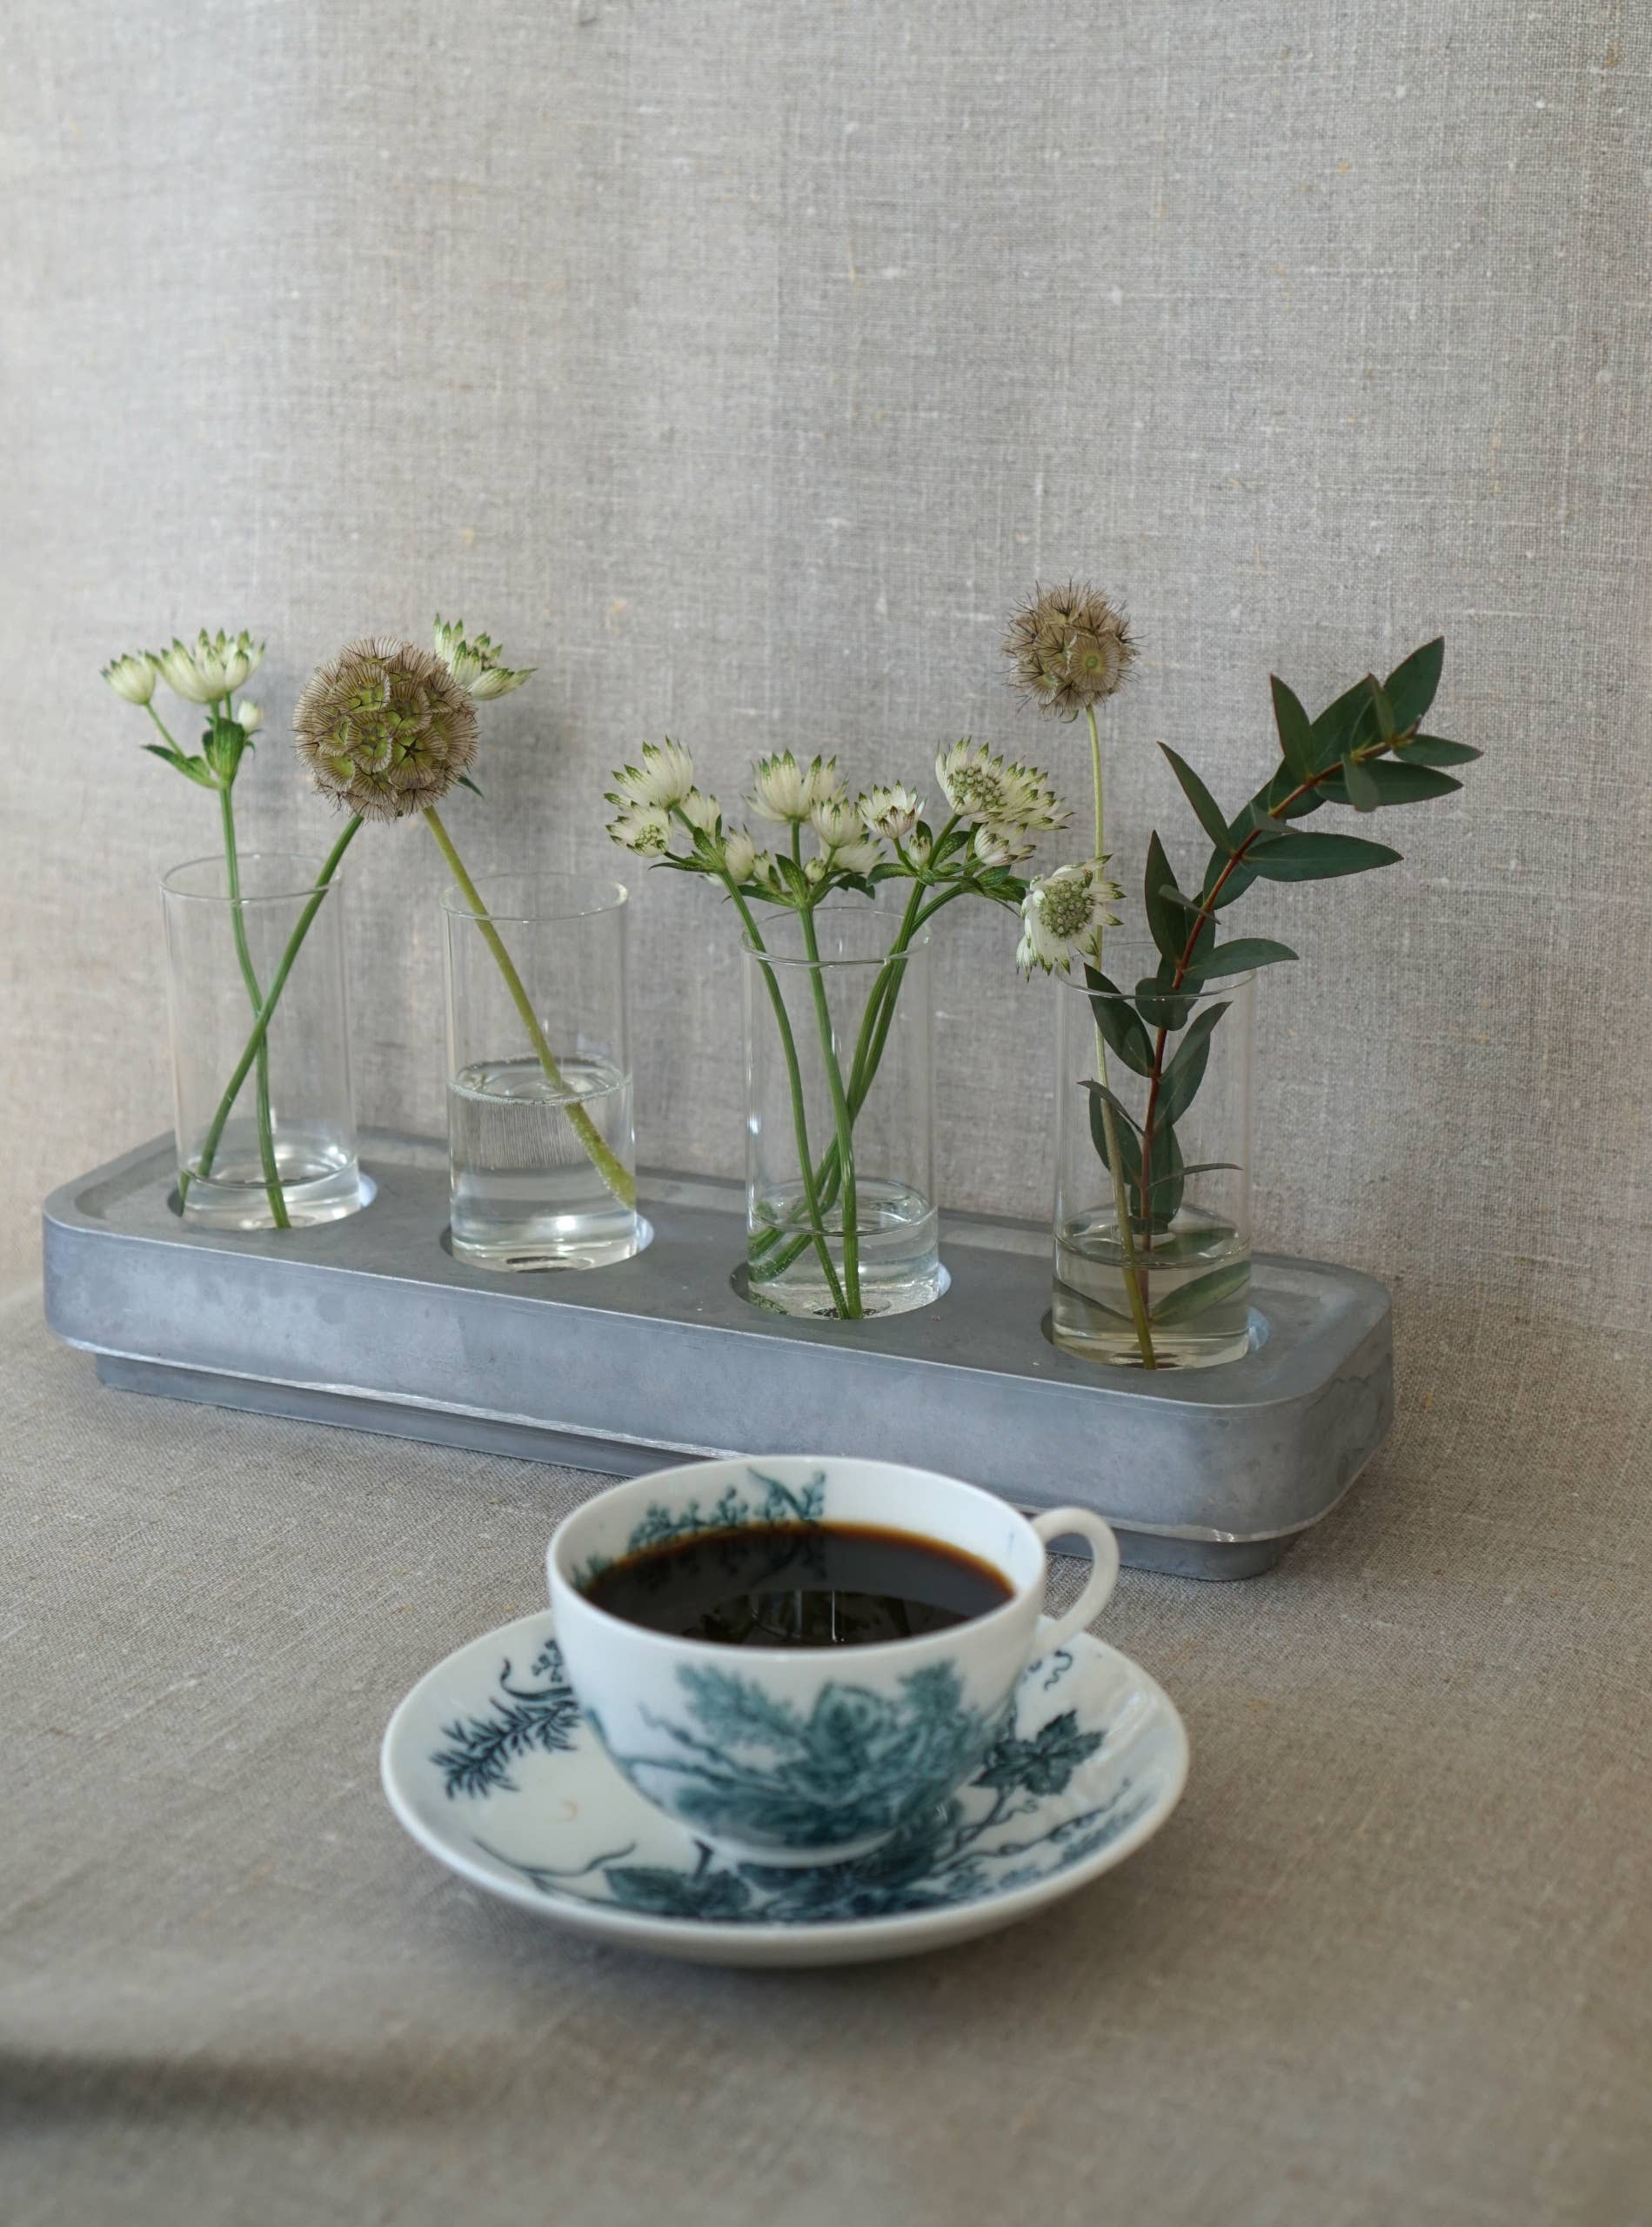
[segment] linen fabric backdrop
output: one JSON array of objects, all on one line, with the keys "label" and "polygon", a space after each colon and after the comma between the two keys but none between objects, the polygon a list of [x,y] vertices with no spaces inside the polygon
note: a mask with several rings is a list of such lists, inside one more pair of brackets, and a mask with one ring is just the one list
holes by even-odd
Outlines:
[{"label": "linen fabric backdrop", "polygon": [[[1405,863],[1351,883],[1252,892],[1241,919],[1303,953],[1260,987],[1258,1241],[1373,1269],[1396,1287],[1409,1414],[1439,1387],[1473,1383],[1562,1444],[1586,1414],[1579,1478],[1639,1441],[1649,1276],[1648,677],[1648,23],[1617,2],[1225,0],[1221,6],[943,0],[789,7],[765,0],[500,0],[488,6],[174,4],[116,10],[29,3],[12,15],[4,61],[4,847],[3,1266],[27,1272],[45,1189],[171,1124],[157,876],[218,842],[212,800],[138,752],[147,723],[97,679],[110,654],[221,624],[264,635],[266,730],[237,795],[245,846],[324,848],[330,811],[299,786],[285,736],[303,679],[347,638],[461,615],[540,672],[483,718],[482,800],[459,798],[451,818],[469,863],[605,867],[629,881],[639,1147],[645,1163],[736,1174],[743,1142],[736,924],[711,886],[624,859],[603,835],[606,770],[669,732],[732,808],[754,752],[834,749],[851,779],[904,777],[934,797],[933,750],[966,732],[1050,766],[1079,818],[1044,864],[1085,849],[1082,733],[1020,708],[997,647],[1012,604],[1035,582],[1088,576],[1128,605],[1142,655],[1111,727],[1113,842],[1135,908],[1149,827],[1188,866],[1204,847],[1154,742],[1167,739],[1234,804],[1271,764],[1270,668],[1314,707],[1439,631],[1448,646],[1435,728],[1485,748],[1458,798],[1381,818]],[[1051,1187],[1053,992],[1013,973],[1014,921],[978,906],[946,916],[938,960],[939,1169],[943,1203],[1042,1215]],[[353,1036],[363,1122],[441,1128],[440,860],[418,823],[366,831],[348,859]]]}]

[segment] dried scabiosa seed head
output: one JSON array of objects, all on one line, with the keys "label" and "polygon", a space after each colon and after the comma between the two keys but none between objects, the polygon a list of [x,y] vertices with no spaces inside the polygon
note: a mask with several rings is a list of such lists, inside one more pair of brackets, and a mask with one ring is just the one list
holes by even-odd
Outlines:
[{"label": "dried scabiosa seed head", "polygon": [[1073,583],[1060,588],[1040,591],[1013,616],[1003,648],[1015,667],[1014,684],[1044,712],[1072,719],[1115,692],[1127,678],[1136,654],[1126,618],[1102,594],[1088,585]]},{"label": "dried scabiosa seed head", "polygon": [[311,676],[294,713],[297,750],[318,789],[366,819],[389,819],[407,816],[438,802],[465,773],[476,755],[477,719],[470,696],[439,658],[408,642],[389,638],[358,640]]}]

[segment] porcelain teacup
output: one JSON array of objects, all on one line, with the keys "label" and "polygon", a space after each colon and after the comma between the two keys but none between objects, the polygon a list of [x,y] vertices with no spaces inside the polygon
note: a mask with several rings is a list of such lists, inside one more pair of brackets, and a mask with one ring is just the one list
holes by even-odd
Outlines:
[{"label": "porcelain teacup", "polygon": [[[639,1477],[604,1491],[562,1521],[548,1546],[547,1568],[556,1634],[567,1677],[607,1754],[638,1791],[708,1843],[772,1863],[822,1863],[860,1856],[945,1799],[976,1771],[1007,1730],[1021,1674],[1088,1622],[1107,1601],[1118,1576],[1119,1550],[1108,1525],[1092,1511],[1068,1506],[1028,1519],[984,1489],[933,1473],[876,1460],[772,1456],[704,1461]],[[903,1532],[988,1566],[1007,1591],[1002,1603],[946,1628],[885,1642],[845,1646],[734,1646],[668,1634],[620,1617],[589,1597],[587,1588],[617,1561],[677,1542],[776,1524],[872,1526]],[[1089,1541],[1094,1566],[1078,1601],[1060,1617],[1043,1615],[1047,1541],[1073,1533]]]}]

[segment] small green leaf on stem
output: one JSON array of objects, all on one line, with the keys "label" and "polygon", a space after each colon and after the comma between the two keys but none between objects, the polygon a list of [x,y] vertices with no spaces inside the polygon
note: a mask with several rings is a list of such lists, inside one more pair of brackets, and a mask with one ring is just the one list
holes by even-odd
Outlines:
[{"label": "small green leaf on stem", "polygon": [[1139,1186],[1140,1174],[1140,1148],[1134,1125],[1119,1100],[1104,1086],[1088,1079],[1080,1085],[1089,1094],[1089,1115],[1092,1142],[1102,1166],[1112,1167],[1108,1154],[1107,1124],[1103,1116],[1103,1105],[1108,1106],[1120,1119],[1114,1125],[1126,1180],[1134,1187]]},{"label": "small green leaf on stem", "polygon": [[1154,944],[1162,955],[1174,962],[1179,960],[1187,940],[1187,929],[1179,918],[1175,906],[1167,898],[1167,890],[1180,894],[1179,889],[1156,831],[1149,837],[1144,886],[1144,908]]},{"label": "small green leaf on stem", "polygon": [[1153,1068],[1152,1048],[1147,1032],[1133,1005],[1117,985],[1098,969],[1087,966],[1084,971],[1095,1022],[1109,1048],[1135,1073],[1149,1078]]},{"label": "small green leaf on stem", "polygon": [[[1377,806],[1394,806],[1427,800],[1460,790],[1461,783],[1423,763],[1410,763],[1408,751],[1403,757],[1368,759],[1358,769],[1370,786]],[[1333,775],[1322,784],[1322,792],[1330,802],[1355,802],[1352,785],[1345,782],[1344,774]]]},{"label": "small green leaf on stem", "polygon": [[1232,853],[1228,822],[1198,773],[1170,746],[1160,742],[1160,747],[1207,837],[1219,849]]},{"label": "small green leaf on stem", "polygon": [[1173,1126],[1187,1110],[1201,1084],[1208,1060],[1211,1033],[1229,1006],[1225,1001],[1201,1011],[1193,1020],[1164,1073],[1158,1100],[1158,1120],[1165,1126]]},{"label": "small green leaf on stem", "polygon": [[1477,748],[1446,739],[1419,735],[1408,743],[1398,746],[1398,756],[1405,761],[1435,767],[1468,764],[1483,755]]},{"label": "small green leaf on stem", "polygon": [[1381,800],[1377,783],[1370,768],[1358,759],[1351,755],[1343,760],[1341,780],[1347,801],[1356,810],[1364,813],[1376,810]]},{"label": "small green leaf on stem", "polygon": [[1325,833],[1288,833],[1254,853],[1254,870],[1268,880],[1289,882],[1342,876],[1398,863],[1401,854],[1388,847],[1361,838]]},{"label": "small green leaf on stem", "polygon": [[1289,686],[1277,676],[1270,676],[1275,719],[1285,763],[1300,781],[1314,771],[1314,729],[1301,704]]},{"label": "small green leaf on stem", "polygon": [[1199,983],[1298,959],[1298,954],[1290,947],[1271,938],[1235,938],[1206,955],[1195,968],[1190,968],[1185,980],[1192,985],[1196,978]]},{"label": "small green leaf on stem", "polygon": [[1402,731],[1417,726],[1434,701],[1442,670],[1444,650],[1444,637],[1437,637],[1408,656],[1388,677],[1384,690],[1398,729]]},{"label": "small green leaf on stem", "polygon": [[1251,1275],[1248,1261],[1231,1263],[1189,1281],[1165,1297],[1152,1308],[1150,1319],[1154,1325],[1176,1323],[1191,1318],[1246,1290]]}]

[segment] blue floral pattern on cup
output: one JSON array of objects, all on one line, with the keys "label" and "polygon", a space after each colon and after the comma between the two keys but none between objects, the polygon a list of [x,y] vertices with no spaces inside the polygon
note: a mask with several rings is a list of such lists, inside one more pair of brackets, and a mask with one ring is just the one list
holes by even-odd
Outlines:
[{"label": "blue floral pattern on cup", "polygon": [[[903,1826],[869,1853],[848,1861],[802,1865],[730,1860],[686,1834],[693,1858],[679,1863],[626,1862],[636,1844],[607,1849],[572,1871],[524,1860],[476,1836],[474,1845],[552,1897],[570,1896],[660,1916],[738,1924],[817,1924],[943,1909],[1033,1883],[1088,1859],[1127,1831],[1151,1804],[1128,1778],[1109,1782],[1102,1799],[1074,1809],[1069,1792],[1073,1778],[1103,1748],[1106,1729],[1086,1725],[1077,1707],[1062,1709],[1023,1729],[1070,1678],[1074,1658],[1066,1649],[1024,1679],[1016,1720],[994,1738],[980,1767],[961,1790]],[[547,1642],[532,1667],[539,1684],[527,1690],[513,1681],[508,1662],[483,1709],[444,1729],[449,1746],[431,1754],[450,1798],[479,1802],[515,1790],[508,1763],[518,1755],[574,1749],[581,1723],[578,1703],[563,1679],[555,1641]],[[712,1703],[713,1722],[730,1708],[744,1730],[746,1700],[719,1694]],[[786,1741],[806,1740],[806,1728],[786,1727]]]}]

